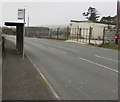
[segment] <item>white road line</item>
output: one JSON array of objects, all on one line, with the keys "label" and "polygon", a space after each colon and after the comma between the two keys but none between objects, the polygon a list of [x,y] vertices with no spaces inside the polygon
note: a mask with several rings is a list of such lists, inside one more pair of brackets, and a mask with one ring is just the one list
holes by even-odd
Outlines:
[{"label": "white road line", "polygon": [[66,54],[66,52],[62,51],[52,47],[47,47],[53,50],[59,51],[60,52],[64,54]]},{"label": "white road line", "polygon": [[120,72],[116,70],[103,65],[97,63],[83,58],[79,57],[77,57],[81,60],[83,60],[91,63],[102,67],[106,69],[110,70],[114,72],[118,73]]},{"label": "white road line", "polygon": [[25,54],[34,66],[40,75],[44,80],[47,84],[50,90],[57,100],[60,100],[60,98],[57,93],[51,85],[47,80],[44,75],[43,75],[39,69],[36,65],[35,63],[34,65],[34,63],[27,53],[25,53]]},{"label": "white road line", "polygon": [[66,49],[77,52],[78,51],[70,48],[68,48],[61,46],[56,46],[58,47]]},{"label": "white road line", "polygon": [[97,57],[105,59],[111,61],[118,62],[120,61],[115,60],[105,57],[97,55],[94,56]]}]

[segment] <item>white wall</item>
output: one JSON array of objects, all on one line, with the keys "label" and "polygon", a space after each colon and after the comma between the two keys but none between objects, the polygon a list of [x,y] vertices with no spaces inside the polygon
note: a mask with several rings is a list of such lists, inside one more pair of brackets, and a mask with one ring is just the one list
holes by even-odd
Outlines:
[{"label": "white wall", "polygon": [[[97,23],[87,22],[71,22],[71,27],[70,25],[71,31],[71,35],[74,34],[76,34],[77,31],[76,31],[78,27],[81,28],[88,28],[88,30],[91,26],[93,28],[92,35],[95,39],[99,37],[102,38],[103,36],[103,31],[104,27],[108,27],[108,25],[106,24]],[[89,35],[89,31],[85,32]],[[75,29],[76,29],[76,30],[75,31]],[[82,31],[82,33],[83,33],[83,32]]]}]

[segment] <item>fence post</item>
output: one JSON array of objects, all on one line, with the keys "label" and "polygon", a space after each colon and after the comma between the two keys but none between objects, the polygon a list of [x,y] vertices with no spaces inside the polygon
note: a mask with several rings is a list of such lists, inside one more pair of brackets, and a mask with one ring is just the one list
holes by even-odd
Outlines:
[{"label": "fence post", "polygon": [[73,39],[74,28],[72,28],[72,41]]},{"label": "fence post", "polygon": [[79,27],[78,25],[77,32],[77,42],[78,40],[79,31]]},{"label": "fence post", "polygon": [[90,26],[89,31],[89,45],[90,43],[92,31],[92,28]]},{"label": "fence post", "polygon": [[86,37],[86,44],[87,42],[87,32],[88,28],[87,27],[85,31]]},{"label": "fence post", "polygon": [[84,38],[85,28],[83,28],[83,44],[84,42]]},{"label": "fence post", "polygon": [[105,41],[104,37],[105,39],[105,28],[104,26],[103,33],[103,39],[102,44],[104,44],[104,39]]},{"label": "fence post", "polygon": [[70,30],[68,26],[67,27],[67,41],[69,36],[70,31],[68,30]]},{"label": "fence post", "polygon": [[57,40],[58,38],[59,30],[59,26],[57,29]]},{"label": "fence post", "polygon": [[51,32],[50,33],[51,29],[49,27],[48,36],[49,38],[50,36],[50,34]]},{"label": "fence post", "polygon": [[81,27],[79,30],[79,35],[80,41],[81,43]]},{"label": "fence post", "polygon": [[50,38],[52,38],[52,27],[50,30]]}]

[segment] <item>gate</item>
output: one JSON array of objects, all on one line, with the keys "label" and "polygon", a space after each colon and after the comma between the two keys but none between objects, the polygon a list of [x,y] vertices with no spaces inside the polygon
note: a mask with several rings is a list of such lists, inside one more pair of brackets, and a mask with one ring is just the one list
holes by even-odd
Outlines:
[{"label": "gate", "polygon": [[[103,44],[103,43],[105,39],[106,33],[105,35],[106,31],[103,31],[106,29],[102,29],[97,31],[98,30],[91,28],[93,27],[88,27],[90,28],[71,28],[70,32],[70,36],[69,39],[80,42],[86,44],[100,45]],[[100,32],[98,35],[97,33],[100,31]]]},{"label": "gate", "polygon": [[76,41],[78,41],[82,43],[86,43],[90,44],[91,42],[92,34],[92,30],[94,30],[90,27],[91,28],[71,28],[70,34],[71,32],[70,37],[70,39]]}]

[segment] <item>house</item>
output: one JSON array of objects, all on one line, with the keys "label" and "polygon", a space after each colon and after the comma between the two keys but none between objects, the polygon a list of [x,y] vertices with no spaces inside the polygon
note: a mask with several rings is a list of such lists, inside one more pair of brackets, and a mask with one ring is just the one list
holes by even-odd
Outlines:
[{"label": "house", "polygon": [[89,31],[90,27],[92,28],[92,32],[91,35],[92,33],[92,38],[97,39],[102,39],[103,37],[103,31],[105,26],[107,29],[108,25],[110,29],[111,28],[115,26],[116,25],[110,25],[98,22],[94,23],[95,22],[83,21],[71,20],[70,23],[70,30],[71,28],[70,33],[71,36],[78,34],[79,34],[80,27],[82,31],[81,32],[81,36],[85,35],[84,34],[88,36],[89,36],[90,29]]}]

